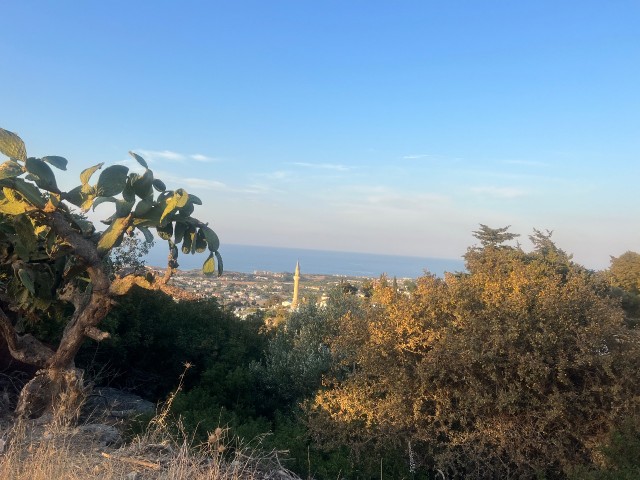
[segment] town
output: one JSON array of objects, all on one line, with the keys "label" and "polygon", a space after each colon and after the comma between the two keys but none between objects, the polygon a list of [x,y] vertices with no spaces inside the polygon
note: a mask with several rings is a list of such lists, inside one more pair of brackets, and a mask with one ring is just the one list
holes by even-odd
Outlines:
[{"label": "town", "polygon": [[[244,318],[261,310],[274,310],[291,307],[294,289],[294,273],[278,272],[256,271],[252,273],[226,272],[221,277],[209,277],[204,275],[198,269],[184,271],[177,271],[171,279],[172,284],[200,297],[205,298],[216,297],[222,306],[233,310],[239,317]],[[373,279],[365,277],[307,274],[301,274],[299,282],[299,297],[301,302],[314,301],[322,305],[330,289],[342,285],[359,295],[365,295],[366,290],[370,287]]]}]

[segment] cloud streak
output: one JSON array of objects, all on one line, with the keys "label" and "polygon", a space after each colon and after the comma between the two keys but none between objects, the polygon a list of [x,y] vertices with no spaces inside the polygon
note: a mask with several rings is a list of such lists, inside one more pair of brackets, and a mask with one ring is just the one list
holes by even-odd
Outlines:
[{"label": "cloud streak", "polygon": [[346,166],[346,165],[325,163],[315,164],[317,163],[299,162],[292,162],[289,164],[296,166],[306,168],[327,170],[331,170],[345,172],[353,169],[353,167]]},{"label": "cloud streak", "polygon": [[208,163],[216,161],[215,158],[204,155],[200,153],[190,154],[181,153],[169,150],[150,150],[138,149],[134,151],[147,160],[153,162],[160,161],[164,161],[180,163],[191,161],[203,163]]}]

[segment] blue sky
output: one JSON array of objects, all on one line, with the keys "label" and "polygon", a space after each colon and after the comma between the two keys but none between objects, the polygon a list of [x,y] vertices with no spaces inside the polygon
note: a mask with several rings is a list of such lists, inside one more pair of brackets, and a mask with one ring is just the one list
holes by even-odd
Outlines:
[{"label": "blue sky", "polygon": [[640,161],[640,4],[636,1],[290,1],[108,1],[7,1],[0,18],[0,126],[23,136],[30,155],[62,154],[72,163],[63,185],[75,186],[79,171],[92,164],[129,162],[126,151],[137,150],[169,187],[183,187],[206,202],[194,214],[214,227],[224,243],[247,244],[457,258],[475,241],[470,233],[483,223],[496,227],[508,225],[525,237],[535,228],[554,230],[554,240],[579,261],[595,269],[608,266],[609,256],[640,249]]}]

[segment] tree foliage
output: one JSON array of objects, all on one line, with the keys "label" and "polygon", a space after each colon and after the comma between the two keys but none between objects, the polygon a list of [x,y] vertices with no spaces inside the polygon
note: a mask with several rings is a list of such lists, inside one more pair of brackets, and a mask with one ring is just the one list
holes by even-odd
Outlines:
[{"label": "tree foliage", "polygon": [[349,444],[356,455],[370,455],[373,448],[404,450],[407,464],[412,460],[418,467],[443,470],[455,478],[534,478],[538,475],[560,479],[577,464],[598,462],[598,446],[604,443],[615,423],[635,410],[640,389],[636,380],[640,359],[638,335],[624,325],[622,311],[608,295],[607,287],[588,271],[573,262],[549,240],[549,234],[535,233],[534,252],[526,253],[519,247],[502,247],[494,241],[483,242],[483,248],[470,248],[466,273],[438,278],[426,275],[418,280],[416,289],[409,295],[400,294],[386,282],[379,282],[364,317],[344,316],[337,329],[340,333],[328,342],[334,357],[340,359],[324,382],[331,387],[319,392],[309,407],[313,432],[328,445]]},{"label": "tree foliage", "polygon": [[620,288],[630,293],[636,294],[640,294],[640,254],[636,252],[628,251],[618,257],[611,257],[611,262],[609,270],[611,284],[616,287]]},{"label": "tree foliage", "polygon": [[[143,170],[142,174],[131,172],[127,166],[115,165],[102,169],[103,163],[87,168],[80,174],[80,185],[68,191],[61,191],[52,168],[66,170],[67,160],[60,156],[28,157],[23,141],[14,133],[0,129],[0,152],[10,158],[0,165],[0,329],[13,357],[42,369],[40,375],[25,387],[18,409],[25,414],[36,414],[51,404],[51,398],[58,398],[62,383],[72,384],[72,380],[61,380],[63,376],[73,377],[73,360],[85,337],[101,340],[108,336],[97,328],[113,305],[113,297],[124,294],[135,285],[151,289],[168,289],[167,282],[177,264],[179,244],[183,253],[210,252],[203,267],[206,274],[213,272],[213,258],[218,259],[218,272],[222,272],[218,237],[208,225],[191,216],[200,199],[182,189],[168,190],[162,180],[156,179],[143,158],[131,153]],[[124,237],[139,230],[149,242],[153,240],[152,229],[169,244],[168,269],[163,278],[124,272],[115,278],[109,276],[103,260],[122,243]],[[21,324],[54,321],[64,313],[66,305],[71,305],[73,313],[66,317],[63,335],[54,351],[32,335],[19,333]],[[113,214],[103,221],[107,228],[100,232],[82,214],[104,202],[113,205]],[[91,181],[99,170],[97,181]]]}]

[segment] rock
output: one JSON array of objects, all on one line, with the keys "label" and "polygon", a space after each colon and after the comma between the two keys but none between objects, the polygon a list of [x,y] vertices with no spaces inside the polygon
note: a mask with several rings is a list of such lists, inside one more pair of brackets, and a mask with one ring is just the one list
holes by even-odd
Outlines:
[{"label": "rock", "polygon": [[135,417],[144,414],[151,414],[155,412],[155,406],[153,403],[143,399],[135,394],[128,393],[109,387],[95,388],[92,393],[87,397],[83,410],[84,416],[97,417],[113,417],[118,419]]},{"label": "rock", "polygon": [[123,441],[120,432],[114,426],[102,424],[88,424],[77,427],[77,431],[80,433],[91,436],[94,442],[101,447],[107,446],[118,445]]}]

